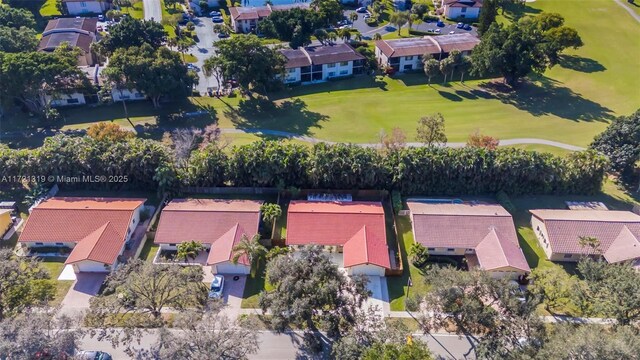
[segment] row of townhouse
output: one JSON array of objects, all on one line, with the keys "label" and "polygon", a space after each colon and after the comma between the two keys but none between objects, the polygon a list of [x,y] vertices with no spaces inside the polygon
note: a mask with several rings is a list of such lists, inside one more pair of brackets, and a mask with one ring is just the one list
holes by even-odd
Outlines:
[{"label": "row of townhouse", "polygon": [[[27,254],[41,255],[60,249],[56,254],[67,254],[66,264],[72,266],[75,272],[111,272],[121,263],[132,235],[141,224],[141,215],[146,199],[55,197],[44,201],[32,209],[19,239]],[[511,214],[498,204],[481,201],[464,201],[453,199],[412,198],[407,200],[414,241],[428,248],[429,254],[464,257],[470,269],[475,268],[491,272],[494,276],[515,278],[528,274],[530,269],[520,245]],[[397,248],[389,242],[385,220],[389,215],[379,201],[338,201],[329,197],[324,201],[319,199],[293,200],[288,204],[285,244],[295,251],[306,245],[319,245],[330,254],[334,262],[349,274],[385,276],[389,270],[399,268]],[[201,243],[205,249],[193,262],[209,266],[214,274],[249,274],[249,261],[241,258],[238,263],[233,263],[233,247],[245,236],[250,238],[258,233],[261,223],[260,200],[185,199],[173,199],[162,209],[153,241],[160,249],[160,255],[177,251],[178,244],[194,240]],[[532,226],[549,260],[575,262],[586,256],[600,256],[609,263],[631,261],[640,268],[640,215],[627,211],[571,209],[532,209]],[[580,246],[583,237],[594,237],[600,241],[596,248]]]},{"label": "row of townhouse", "polygon": [[256,32],[257,28],[259,22],[270,15],[273,11],[282,11],[297,8],[308,9],[310,5],[309,3],[291,3],[293,4],[281,5],[276,5],[266,4],[265,6],[255,7],[230,7],[229,9],[231,28],[238,33],[245,33]]}]

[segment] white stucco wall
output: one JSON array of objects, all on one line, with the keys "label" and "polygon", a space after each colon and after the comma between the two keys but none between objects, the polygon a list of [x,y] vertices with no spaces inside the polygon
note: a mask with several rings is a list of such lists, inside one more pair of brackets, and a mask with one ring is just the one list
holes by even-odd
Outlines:
[{"label": "white stucco wall", "polygon": [[44,104],[48,104],[52,107],[56,107],[73,106],[86,104],[85,96],[81,93],[75,92],[74,93],[52,96],[48,94],[44,94]]},{"label": "white stucco wall", "polygon": [[332,78],[340,77],[349,76],[353,74],[353,61],[349,61],[345,64],[341,63],[323,64],[323,80],[326,80]]},{"label": "white stucco wall", "polygon": [[147,97],[136,89],[131,90],[127,89],[112,89],[111,93],[113,101],[116,102],[122,101],[126,99],[128,101],[139,100],[143,100]]},{"label": "white stucco wall", "polygon": [[544,251],[546,255],[547,259],[551,259],[553,254],[549,241],[548,233],[545,225],[543,221],[536,217],[532,215],[531,222],[532,229],[537,238],[540,245]]},{"label": "white stucco wall", "polygon": [[110,272],[112,267],[107,267],[102,263],[97,262],[88,260],[84,260],[74,264],[74,272]]},{"label": "white stucco wall", "polygon": [[284,76],[284,80],[283,82],[287,84],[289,83],[293,83],[300,82],[301,80],[301,68],[290,68],[292,69],[287,69]]},{"label": "white stucco wall", "polygon": [[[463,14],[465,19],[478,19],[479,15],[480,8],[473,8],[469,7],[465,8],[461,7],[453,7],[445,5],[444,8],[444,13],[447,18],[451,19],[455,19],[463,17]],[[463,13],[462,9],[466,9]]]}]

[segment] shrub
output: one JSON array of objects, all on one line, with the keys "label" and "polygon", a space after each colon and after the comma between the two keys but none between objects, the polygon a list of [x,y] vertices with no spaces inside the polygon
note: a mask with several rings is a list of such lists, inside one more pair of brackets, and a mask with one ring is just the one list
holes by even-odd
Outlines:
[{"label": "shrub", "polygon": [[414,295],[410,296],[408,296],[405,300],[405,307],[407,311],[409,311],[414,312],[419,310],[420,306],[420,300],[418,296]]},{"label": "shrub", "polygon": [[395,190],[391,192],[392,198],[392,204],[394,211],[395,215],[399,213],[403,206],[400,192]]},{"label": "shrub", "polygon": [[428,249],[421,244],[420,243],[414,242],[411,247],[410,251],[411,259],[413,265],[418,268],[422,268],[426,263],[429,257]]}]

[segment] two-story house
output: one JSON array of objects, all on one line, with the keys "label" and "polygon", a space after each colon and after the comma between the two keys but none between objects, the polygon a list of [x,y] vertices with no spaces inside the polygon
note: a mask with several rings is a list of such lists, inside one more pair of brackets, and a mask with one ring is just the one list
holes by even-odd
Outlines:
[{"label": "two-story house", "polygon": [[468,56],[471,52],[480,42],[478,38],[468,33],[462,33],[460,34],[455,34],[435,36],[427,36],[420,38],[412,38],[388,40],[380,40],[375,42],[375,54],[379,64],[382,68],[387,67],[391,67],[397,72],[402,72],[420,70],[423,66],[422,59],[425,54],[429,54],[438,61],[447,57],[452,50],[460,50],[463,56]]},{"label": "two-story house", "polygon": [[478,19],[483,4],[483,0],[442,0],[442,6],[439,11],[441,13],[448,19]]},{"label": "two-story house", "polygon": [[282,11],[294,8],[309,8],[309,3],[293,3],[295,4],[281,5],[273,5],[267,4],[266,6],[258,7],[230,7],[229,10],[231,22],[231,28],[238,33],[245,33],[256,32],[258,24],[261,20],[269,16],[274,11]]},{"label": "two-story house", "polygon": [[353,49],[350,45],[342,43],[331,45],[313,46],[295,49],[286,49],[280,50],[287,60],[283,82],[287,84],[296,83],[308,83],[361,74],[364,73],[365,57]]}]

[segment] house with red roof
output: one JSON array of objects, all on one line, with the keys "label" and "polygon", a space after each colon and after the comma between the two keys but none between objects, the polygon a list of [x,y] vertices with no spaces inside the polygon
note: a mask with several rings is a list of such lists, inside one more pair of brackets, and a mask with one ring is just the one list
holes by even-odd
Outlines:
[{"label": "house with red roof", "polygon": [[427,248],[430,255],[450,255],[465,256],[469,268],[477,268],[492,272],[497,276],[503,276],[516,277],[530,272],[530,268],[520,247],[512,217],[502,206],[496,204],[444,202],[426,199],[416,200],[407,201],[410,211],[414,240]]},{"label": "house with red roof", "polygon": [[146,199],[109,198],[55,197],[42,202],[32,209],[31,213],[27,220],[18,242],[26,247],[28,252],[38,253],[39,250],[50,249],[68,250],[69,254],[64,264],[72,265],[75,272],[111,272],[118,266],[126,244],[130,239],[136,227],[140,222],[140,214]]},{"label": "house with red roof", "polygon": [[[628,211],[596,210],[540,209],[530,210],[532,215],[531,224],[535,234],[548,259],[552,261],[564,261],[575,262],[586,256],[600,255],[610,263],[629,261],[640,263],[640,215]],[[595,248],[581,245],[581,238],[596,238],[599,245]]]},{"label": "house with red roof", "polygon": [[232,263],[233,247],[242,240],[243,235],[250,238],[257,234],[260,222],[260,207],[263,201],[246,200],[193,199],[174,199],[162,210],[154,240],[155,244],[159,245],[161,250],[177,251],[177,245],[183,242],[195,241],[199,242],[205,247],[207,255],[205,260],[201,263],[212,267],[212,272],[218,274],[248,274],[250,270],[249,260],[245,257],[241,257],[236,265]]},{"label": "house with red roof", "polygon": [[360,274],[375,276],[385,276],[385,270],[391,268],[390,253],[387,243],[384,208],[380,202],[343,201],[328,202],[316,201],[291,201],[288,208],[286,244],[295,249],[307,245],[320,245],[330,252],[337,265],[346,269],[350,275]]}]

